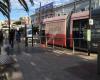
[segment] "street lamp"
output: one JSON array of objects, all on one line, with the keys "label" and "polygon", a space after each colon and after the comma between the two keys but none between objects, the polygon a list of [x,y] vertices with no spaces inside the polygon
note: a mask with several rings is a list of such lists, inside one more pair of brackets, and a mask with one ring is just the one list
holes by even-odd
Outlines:
[{"label": "street lamp", "polygon": [[39,14],[39,27],[41,31],[41,1],[40,3]]},{"label": "street lamp", "polygon": [[32,48],[33,46],[33,23],[34,25],[33,21],[31,21],[32,29]]},{"label": "street lamp", "polygon": [[40,41],[40,45],[41,43],[41,34],[40,36],[41,32],[41,1],[40,3],[39,14],[39,31]]},{"label": "street lamp", "polygon": [[88,49],[88,56],[90,56],[90,51],[91,45],[90,47],[91,37],[91,27],[93,24],[93,19],[91,19],[91,9],[92,11],[91,6],[91,0],[89,0],[89,25],[87,31],[87,37]]}]

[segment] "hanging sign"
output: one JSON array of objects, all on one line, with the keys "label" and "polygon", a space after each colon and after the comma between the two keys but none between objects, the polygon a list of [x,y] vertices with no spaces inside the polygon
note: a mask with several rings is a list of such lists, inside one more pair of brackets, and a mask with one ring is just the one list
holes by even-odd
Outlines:
[{"label": "hanging sign", "polygon": [[89,19],[89,25],[93,25],[93,19]]},{"label": "hanging sign", "polygon": [[89,28],[87,31],[87,41],[91,41],[91,30]]}]

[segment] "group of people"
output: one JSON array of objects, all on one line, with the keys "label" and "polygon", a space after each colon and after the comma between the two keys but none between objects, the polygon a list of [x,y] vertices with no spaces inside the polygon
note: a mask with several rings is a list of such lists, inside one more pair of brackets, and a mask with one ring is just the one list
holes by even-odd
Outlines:
[{"label": "group of people", "polygon": [[[15,41],[14,43],[15,39],[17,43],[20,43],[21,39],[21,33],[19,29],[12,29],[8,32],[8,36],[9,44],[13,49],[14,46]],[[5,35],[5,30],[4,32],[1,28],[0,30],[0,54],[1,52],[1,48],[3,45],[4,38],[5,39],[7,39]]]}]

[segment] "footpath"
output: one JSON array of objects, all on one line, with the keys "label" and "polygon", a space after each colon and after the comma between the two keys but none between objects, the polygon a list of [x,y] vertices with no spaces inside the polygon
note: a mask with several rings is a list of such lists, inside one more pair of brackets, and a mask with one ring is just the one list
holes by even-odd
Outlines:
[{"label": "footpath", "polygon": [[55,49],[40,47],[36,45],[37,46],[32,47],[29,45],[28,47],[24,47],[23,43],[18,46],[17,44],[13,49],[10,49],[10,53],[13,57],[17,59],[17,65],[19,69],[19,72],[15,72],[13,75],[13,79],[11,80],[100,80],[100,75],[97,75],[97,55],[95,54],[91,54],[91,56],[87,56],[87,53],[85,52],[75,51],[74,55],[73,52],[73,51],[68,49],[64,50]]},{"label": "footpath", "polygon": [[[11,71],[13,71],[11,76],[8,76],[8,80],[23,80],[23,77],[22,77],[22,72],[20,71],[20,69],[19,69],[19,64],[17,62],[14,64],[13,68],[10,68]],[[1,48],[1,54],[3,56],[3,55],[5,56],[8,55],[8,53],[11,53],[12,52],[13,53],[12,49],[9,48],[6,50],[7,47],[9,46],[7,44],[4,43],[4,45],[2,46],[2,48]],[[17,59],[16,59],[16,55],[10,54],[9,56],[10,56],[14,58],[14,60],[16,60],[17,61]],[[2,60],[3,63],[3,60]],[[13,70],[16,69],[16,70]],[[8,52],[8,51],[10,51]],[[8,49],[9,49],[9,50]],[[9,74],[8,75],[9,75]]]},{"label": "footpath", "polygon": [[87,56],[87,53],[85,52],[75,51],[74,55],[72,50],[65,49],[67,50],[64,50],[55,49],[40,47],[36,45],[37,46],[32,47],[29,45],[28,47],[24,47],[21,43],[21,46],[17,47],[14,48],[14,52],[18,61],[18,63],[20,67],[20,69],[23,75],[23,80],[100,80],[100,75],[97,75],[97,55],[95,54],[91,54],[91,56]]}]

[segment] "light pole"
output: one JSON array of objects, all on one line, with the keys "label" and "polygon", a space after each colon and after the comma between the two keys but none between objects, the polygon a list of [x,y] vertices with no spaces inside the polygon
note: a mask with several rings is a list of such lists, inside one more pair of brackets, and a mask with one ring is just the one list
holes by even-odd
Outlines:
[{"label": "light pole", "polygon": [[29,46],[28,45],[27,38],[27,24],[25,22],[25,47]]},{"label": "light pole", "polygon": [[28,13],[28,17],[26,17],[26,20],[28,19],[28,23],[27,21],[25,21],[25,47],[28,47],[28,42],[27,29],[27,24],[29,26],[30,19],[29,16],[29,11]]},{"label": "light pole", "polygon": [[33,46],[33,23],[34,25],[33,21],[31,21],[32,29],[32,48]]},{"label": "light pole", "polygon": [[39,31],[40,41],[40,45],[41,43],[41,1],[40,3],[39,14]]},{"label": "light pole", "polygon": [[76,11],[76,0],[74,0],[74,14]]},{"label": "light pole", "polygon": [[[90,56],[90,51],[91,45],[90,47],[91,37],[91,27],[92,25],[93,24],[93,20],[91,18],[91,0],[89,0],[89,24],[87,32],[87,37],[88,49],[88,56]],[[91,23],[91,21],[92,23],[91,25]]]},{"label": "light pole", "polygon": [[[75,52],[75,46],[74,35],[73,38],[73,55]],[[74,11],[73,11],[75,14],[76,10],[76,0],[74,0]]]}]

